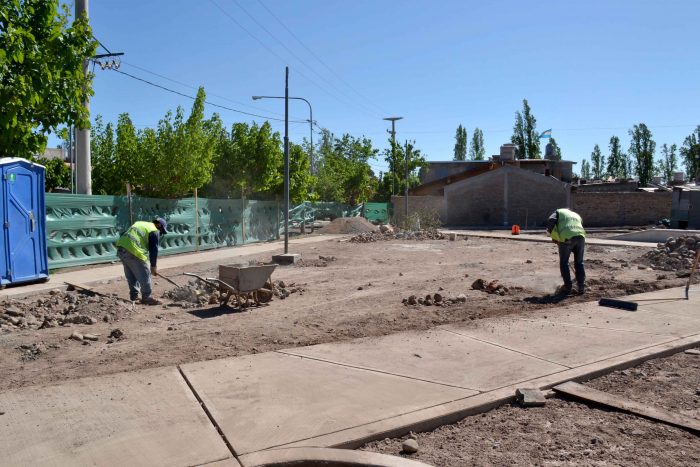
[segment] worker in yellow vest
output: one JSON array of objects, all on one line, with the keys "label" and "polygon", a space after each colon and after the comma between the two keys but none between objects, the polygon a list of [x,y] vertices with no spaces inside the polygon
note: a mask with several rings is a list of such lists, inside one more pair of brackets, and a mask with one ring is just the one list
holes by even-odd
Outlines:
[{"label": "worker in yellow vest", "polygon": [[[116,244],[117,248],[117,255],[123,264],[125,275],[128,283],[131,302],[137,300],[140,292],[142,297],[141,304],[156,305],[161,302],[151,296],[152,292],[151,275],[157,276],[157,266],[158,248],[160,241],[160,236],[167,233],[167,222],[162,218],[158,218],[151,222],[143,221],[135,222],[119,239]],[[150,269],[148,263],[150,260]]]},{"label": "worker in yellow vest", "polygon": [[583,227],[580,215],[568,209],[558,209],[548,218],[547,231],[553,242],[558,244],[560,272],[565,284],[559,288],[559,293],[569,295],[572,291],[572,283],[571,274],[569,268],[569,259],[572,252],[574,256],[574,264],[575,276],[577,283],[577,292],[582,295],[585,291],[585,278],[584,259],[585,241],[586,233]]}]

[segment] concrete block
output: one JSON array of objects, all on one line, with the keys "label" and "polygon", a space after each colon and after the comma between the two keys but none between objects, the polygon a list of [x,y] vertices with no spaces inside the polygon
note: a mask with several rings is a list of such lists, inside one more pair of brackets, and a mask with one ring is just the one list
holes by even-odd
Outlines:
[{"label": "concrete block", "polygon": [[534,388],[518,388],[516,391],[516,398],[519,404],[523,407],[532,407],[545,406],[546,400],[544,393],[538,389]]},{"label": "concrete block", "polygon": [[287,265],[294,264],[301,258],[301,254],[288,253],[284,254],[272,255],[272,261],[278,264],[283,265]]}]

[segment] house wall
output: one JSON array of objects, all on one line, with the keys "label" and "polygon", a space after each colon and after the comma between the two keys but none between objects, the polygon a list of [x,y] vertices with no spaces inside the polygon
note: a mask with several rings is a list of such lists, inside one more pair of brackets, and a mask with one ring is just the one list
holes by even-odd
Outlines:
[{"label": "house wall", "polygon": [[551,212],[558,208],[569,206],[569,186],[551,177],[547,177],[529,171],[511,167],[504,167],[494,171],[445,187],[446,223],[453,225],[476,226],[508,226],[515,224],[531,227],[544,225]]},{"label": "house wall", "polygon": [[572,205],[571,209],[578,213],[582,218],[586,227],[618,226],[639,226],[654,223],[660,219],[671,217],[672,201],[672,192],[614,192],[602,193],[574,192],[572,196]]}]

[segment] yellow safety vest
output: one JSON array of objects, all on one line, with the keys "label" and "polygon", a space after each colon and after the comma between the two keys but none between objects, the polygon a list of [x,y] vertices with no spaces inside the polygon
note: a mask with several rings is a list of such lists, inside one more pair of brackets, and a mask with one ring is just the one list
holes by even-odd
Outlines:
[{"label": "yellow safety vest", "polygon": [[564,242],[576,236],[586,237],[586,233],[583,227],[581,217],[576,213],[568,209],[557,209],[558,221],[554,228],[550,234],[552,239],[559,242]]},{"label": "yellow safety vest", "polygon": [[153,222],[138,221],[133,224],[119,239],[116,244],[117,247],[121,247],[127,250],[137,258],[144,262],[148,261],[149,255],[149,237],[151,232],[157,232],[158,230]]}]

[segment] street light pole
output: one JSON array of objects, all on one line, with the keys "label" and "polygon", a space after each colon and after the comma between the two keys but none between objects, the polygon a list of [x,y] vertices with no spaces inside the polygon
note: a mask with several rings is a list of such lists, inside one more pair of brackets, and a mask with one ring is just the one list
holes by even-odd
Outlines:
[{"label": "street light pole", "polygon": [[392,196],[394,193],[393,183],[395,176],[395,169],[394,165],[395,161],[395,122],[402,119],[404,117],[389,117],[382,120],[391,121],[392,127],[390,132],[392,137]]},{"label": "street light pole", "polygon": [[284,203],[285,225],[284,254],[288,255],[289,219],[289,149],[288,126],[289,121],[288,114],[288,105],[289,101],[288,90],[288,85],[289,71],[288,67],[285,67],[285,124],[284,147]]},{"label": "street light pole", "polygon": [[[308,120],[310,124],[310,151],[309,158],[310,156],[311,173],[314,173],[314,159],[313,132],[313,122],[312,107],[310,103],[307,99],[299,97],[287,97],[288,99],[295,100],[299,100],[303,101],[308,105],[309,109],[310,116]],[[286,99],[282,96],[252,96],[252,100],[269,99]]]}]

